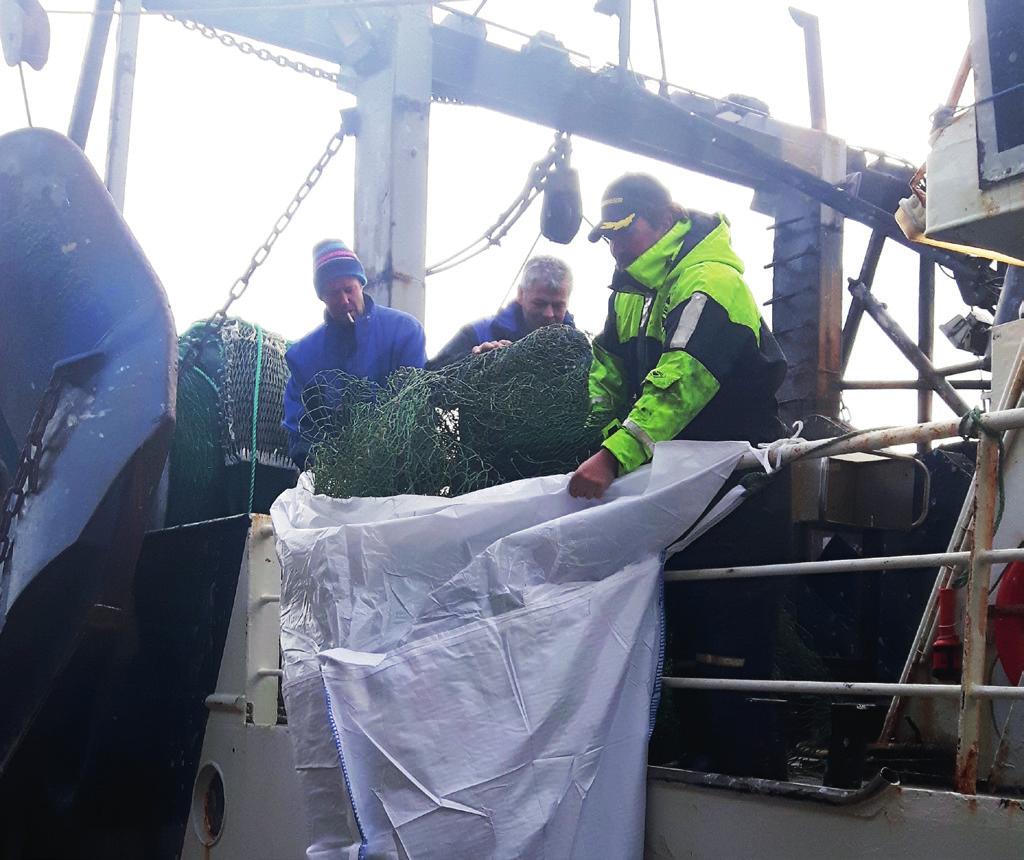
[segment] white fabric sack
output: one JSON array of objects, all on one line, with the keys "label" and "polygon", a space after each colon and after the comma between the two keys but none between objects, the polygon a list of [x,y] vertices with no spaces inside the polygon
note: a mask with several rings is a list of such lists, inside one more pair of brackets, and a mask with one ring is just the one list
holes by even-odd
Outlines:
[{"label": "white fabric sack", "polygon": [[566,475],[525,480],[450,499],[411,496],[340,500],[313,495],[307,483],[283,494],[271,509],[282,567],[282,644],[285,660],[284,694],[311,826],[310,858],[640,858],[643,848],[646,748],[661,653],[659,628],[661,551],[697,522],[749,446],[738,442],[670,442],[657,445],[652,464],[616,481],[601,502],[571,499]]}]

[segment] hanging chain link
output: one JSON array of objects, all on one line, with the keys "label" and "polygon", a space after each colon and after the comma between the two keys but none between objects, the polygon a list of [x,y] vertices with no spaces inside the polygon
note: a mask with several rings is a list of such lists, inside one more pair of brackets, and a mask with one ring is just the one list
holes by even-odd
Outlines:
[{"label": "hanging chain link", "polygon": [[244,294],[254,273],[267,259],[275,243],[288,226],[302,203],[320,179],[326,167],[340,149],[345,136],[345,130],[343,125],[330,139],[325,150],[287,206],[283,213],[279,216],[267,237],[253,255],[244,273],[234,282],[229,291],[228,297],[223,306],[211,316],[207,323],[215,325],[222,324],[231,305]]},{"label": "hanging chain link", "polygon": [[25,499],[38,490],[39,465],[44,449],[43,438],[47,427],[55,412],[64,383],[64,376],[59,373],[54,373],[38,404],[25,445],[22,450],[15,475],[6,495],[0,518],[0,576],[4,573],[13,550],[13,542],[9,534],[11,525],[22,509]]},{"label": "hanging chain link", "polygon": [[428,277],[454,268],[481,254],[490,248],[499,245],[511,229],[533,202],[544,190],[550,174],[559,164],[567,166],[571,153],[571,139],[569,133],[559,130],[555,134],[553,142],[541,160],[532,165],[525,186],[505,211],[500,214],[497,221],[488,228],[485,233],[459,251],[426,268],[425,273]]},{"label": "hanging chain link", "polygon": [[315,78],[329,81],[337,85],[339,80],[338,73],[325,70],[272,52],[264,47],[258,47],[248,41],[237,39],[229,33],[221,32],[212,27],[187,19],[178,18],[171,14],[165,12],[162,17],[168,21],[180,23],[188,30],[196,32],[208,39],[216,41],[225,46],[235,48],[245,55],[252,55],[261,60],[271,62],[282,68],[286,68]]},{"label": "hanging chain link", "polygon": [[221,327],[226,320],[228,311],[234,302],[243,296],[255,271],[266,261],[275,243],[288,226],[302,203],[320,179],[326,167],[341,148],[346,133],[344,123],[330,139],[325,149],[283,212],[277,219],[269,234],[253,255],[244,273],[235,280],[222,307],[212,314],[197,331],[202,332],[191,339],[179,362],[179,373],[197,357],[203,338]]},{"label": "hanging chain link", "polygon": [[[257,268],[263,264],[281,233],[286,229],[302,202],[319,180],[325,168],[340,148],[345,135],[344,124],[330,139],[326,149],[282,214],[277,220],[267,238],[254,254],[245,272],[232,284],[225,304],[207,320],[204,328],[218,328],[225,321],[229,307],[246,292],[250,279]],[[180,23],[188,30],[197,32],[206,38],[219,42],[224,46],[236,48],[243,53],[316,78],[338,83],[338,74],[274,53],[265,48],[259,48],[247,41],[237,39],[230,34],[221,32],[212,27],[187,19],[182,19],[165,12],[162,16],[168,21]],[[181,364],[194,358],[198,345],[192,343]]]}]

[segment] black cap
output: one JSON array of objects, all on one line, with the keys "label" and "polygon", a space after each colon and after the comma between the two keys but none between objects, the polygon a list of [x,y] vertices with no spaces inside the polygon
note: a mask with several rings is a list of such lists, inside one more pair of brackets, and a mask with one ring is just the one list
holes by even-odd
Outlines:
[{"label": "black cap", "polygon": [[610,184],[603,195],[600,220],[588,235],[589,241],[594,242],[610,233],[628,228],[633,222],[640,210],[648,212],[666,207],[671,204],[671,194],[656,178],[646,174],[633,173],[623,175]]}]

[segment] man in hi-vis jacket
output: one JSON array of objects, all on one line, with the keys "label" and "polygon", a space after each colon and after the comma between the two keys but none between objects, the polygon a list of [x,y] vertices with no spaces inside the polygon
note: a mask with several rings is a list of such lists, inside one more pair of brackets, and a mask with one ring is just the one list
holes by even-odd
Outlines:
[{"label": "man in hi-vis jacket", "polygon": [[609,417],[602,448],[575,471],[568,488],[573,496],[599,499],[614,479],[650,461],[655,442],[676,439],[769,441],[782,435],[776,395],[786,371],[785,359],[742,277],[744,265],[731,247],[729,225],[724,216],[687,211],[673,201],[667,189],[647,174],[626,174],[611,184],[603,196],[600,223],[589,233],[591,242],[606,237],[616,264],[605,328],[593,343],[594,360],[588,381],[593,411]]}]

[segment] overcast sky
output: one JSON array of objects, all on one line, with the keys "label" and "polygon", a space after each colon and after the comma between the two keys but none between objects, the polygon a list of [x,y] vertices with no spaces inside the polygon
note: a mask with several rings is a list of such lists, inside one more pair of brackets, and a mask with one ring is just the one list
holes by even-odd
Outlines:
[{"label": "overcast sky", "polygon": [[[142,17],[125,217],[164,284],[180,330],[215,310],[336,129],[339,109],[354,105],[354,98],[329,84],[240,54],[156,16]],[[804,0],[799,6],[821,18],[829,130],[852,144],[882,148],[918,164],[926,157],[930,113],[944,100],[968,41],[966,3],[955,0]],[[709,94],[746,93],[767,102],[774,117],[803,126],[809,123],[802,33],[778,0],[660,0],[669,81]],[[456,251],[483,231],[521,188],[530,165],[545,153],[552,131],[475,108],[434,104],[431,114],[427,263]],[[349,140],[233,311],[293,339],[317,325],[322,313],[311,286],[310,246],[325,235],[352,239],[354,146]],[[603,186],[625,170],[644,170],[657,174],[683,205],[730,216],[736,248],[746,262],[748,282],[760,302],[771,296],[769,219],[749,211],[751,191],[576,138],[573,163],[580,171],[585,210],[595,218]],[[539,229],[539,202],[501,245],[459,268],[428,279],[426,324],[428,352],[433,353],[465,322],[496,310]],[[66,131],[89,24],[87,0],[45,0],[53,30],[50,61],[40,73],[25,69],[34,124]],[[526,32],[549,31],[599,68],[617,57],[617,22],[593,11],[593,0],[489,0],[481,15]],[[604,245],[587,243],[584,229],[569,247],[540,242],[536,252],[559,254],[571,264],[577,281],[570,305],[583,329],[599,331],[605,313],[611,260]],[[916,332],[916,254],[888,246],[874,288],[910,333]],[[852,378],[911,378],[910,366],[870,320],[865,320],[848,375]],[[858,425],[913,422],[917,398],[909,392],[849,392],[844,399]],[[660,75],[651,1],[634,0],[632,63],[638,72]],[[0,133],[26,125],[17,70],[0,69]],[[114,37],[113,33],[87,154],[102,175]],[[965,311],[953,282],[940,273],[937,282],[938,322]],[[865,228],[846,222],[846,277],[857,274],[867,237]],[[968,360],[936,335],[937,364]],[[493,30],[490,38],[517,48],[523,39]],[[936,418],[947,413],[936,397]]]}]

